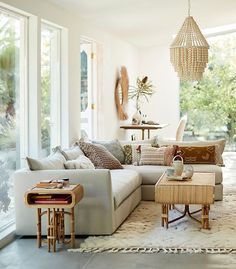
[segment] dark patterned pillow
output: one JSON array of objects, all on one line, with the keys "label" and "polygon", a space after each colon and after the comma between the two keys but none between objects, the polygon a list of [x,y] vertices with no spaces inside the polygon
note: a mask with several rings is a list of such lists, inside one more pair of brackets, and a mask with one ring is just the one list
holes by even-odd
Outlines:
[{"label": "dark patterned pillow", "polygon": [[188,147],[180,146],[178,150],[180,155],[182,156],[185,164],[216,164],[215,151],[215,146],[209,146],[197,147],[191,146],[193,147]]},{"label": "dark patterned pillow", "polygon": [[84,152],[84,153],[92,162],[97,169],[123,169],[123,167],[119,161],[103,146],[101,145],[83,142],[79,142],[80,149]]}]

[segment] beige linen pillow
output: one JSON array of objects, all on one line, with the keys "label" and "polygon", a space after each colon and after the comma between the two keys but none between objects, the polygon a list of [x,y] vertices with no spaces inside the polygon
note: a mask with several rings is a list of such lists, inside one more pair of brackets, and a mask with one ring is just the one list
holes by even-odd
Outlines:
[{"label": "beige linen pillow", "polygon": [[95,167],[91,161],[90,159],[83,155],[82,157],[82,155],[80,156],[75,160],[70,160],[65,162],[65,164],[64,164],[66,169],[95,169]]},{"label": "beige linen pillow", "polygon": [[66,160],[63,155],[59,152],[57,152],[51,155],[46,158],[40,159],[35,159],[28,157],[26,157],[27,162],[30,170],[34,171],[37,170],[52,170],[65,169],[64,164],[64,163]]},{"label": "beige linen pillow", "polygon": [[82,150],[86,156],[90,159],[96,168],[101,169],[123,169],[123,167],[119,161],[103,146],[101,145],[88,143],[84,142],[80,142],[79,145]]}]

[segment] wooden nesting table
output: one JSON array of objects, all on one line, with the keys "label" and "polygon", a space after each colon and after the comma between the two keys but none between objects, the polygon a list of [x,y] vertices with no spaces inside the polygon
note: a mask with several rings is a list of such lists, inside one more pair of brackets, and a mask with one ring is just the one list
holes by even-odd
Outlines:
[{"label": "wooden nesting table", "polygon": [[[83,189],[82,185],[71,185],[62,189],[54,189],[34,188],[30,190],[25,193],[25,203],[28,207],[37,209],[37,242],[39,249],[42,245],[42,238],[41,217],[47,213],[47,236],[48,250],[50,253],[51,246],[52,244],[52,251],[55,252],[56,250],[56,241],[64,243],[70,242],[72,249],[75,245],[75,240],[74,217],[74,208],[77,203],[83,198]],[[66,242],[65,239],[65,233],[64,220],[66,214],[70,217],[71,234],[70,240]],[[51,195],[53,197],[51,200],[44,203],[41,198],[40,204],[38,204],[35,197],[41,197],[45,196],[46,197]],[[55,198],[58,194],[63,201],[63,197],[67,197],[67,201],[63,203],[63,202],[58,201],[59,199]],[[41,210],[45,208],[45,212]],[[65,211],[65,209],[69,209],[69,211]],[[57,203],[55,200],[57,199]]]},{"label": "wooden nesting table", "polygon": [[[155,187],[155,202],[162,204],[162,226],[168,228],[169,224],[178,220],[184,217],[188,214],[191,218],[201,223],[202,228],[209,229],[209,218],[210,204],[214,203],[215,173],[194,173],[194,174],[191,180],[183,181],[178,181],[168,180],[165,172],[156,184]],[[183,214],[175,219],[169,220],[169,210],[174,209],[182,213]],[[201,205],[201,209],[190,213],[190,205]],[[202,211],[202,219],[200,220],[196,219],[192,214]],[[184,205],[184,211],[182,212],[174,205]]]}]

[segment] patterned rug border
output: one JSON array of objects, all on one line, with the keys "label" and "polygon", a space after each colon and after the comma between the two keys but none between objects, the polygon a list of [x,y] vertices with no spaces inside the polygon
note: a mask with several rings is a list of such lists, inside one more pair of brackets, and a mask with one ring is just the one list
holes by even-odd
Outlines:
[{"label": "patterned rug border", "polygon": [[236,248],[167,248],[147,247],[131,247],[127,248],[86,248],[68,249],[69,252],[90,253],[122,253],[126,254],[133,253],[137,253],[150,254],[154,253],[175,254],[236,254]]}]

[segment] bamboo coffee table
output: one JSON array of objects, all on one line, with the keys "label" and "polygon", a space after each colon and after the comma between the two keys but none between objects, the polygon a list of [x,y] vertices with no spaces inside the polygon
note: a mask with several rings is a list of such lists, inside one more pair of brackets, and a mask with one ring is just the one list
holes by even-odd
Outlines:
[{"label": "bamboo coffee table", "polygon": [[[56,241],[64,243],[70,242],[72,249],[75,245],[75,239],[74,216],[74,208],[77,203],[83,198],[83,186],[79,184],[75,185],[71,185],[67,187],[61,189],[57,189],[33,188],[25,193],[25,203],[28,207],[37,209],[37,239],[38,247],[40,248],[42,244],[42,239],[41,232],[42,234],[41,221],[41,217],[47,213],[47,237],[48,249],[49,253],[52,245],[52,251],[55,252],[56,250]],[[36,204],[34,197],[38,195],[60,195],[60,197],[66,196],[69,197],[68,203],[64,204],[59,204],[54,202],[53,199],[48,203]],[[65,215],[69,215],[70,219],[71,233],[70,240],[66,242],[65,239],[65,232],[64,221]],[[43,212],[42,209],[47,209]],[[69,212],[64,209],[69,209]]]},{"label": "bamboo coffee table", "polygon": [[[168,180],[165,172],[156,184],[155,187],[155,202],[162,204],[162,226],[168,228],[169,224],[181,219],[188,214],[191,218],[201,223],[202,229],[209,229],[209,218],[210,204],[214,204],[215,173],[194,173],[192,179],[184,181],[178,181]],[[182,213],[181,216],[171,220],[169,220],[169,210],[174,209]],[[190,205],[201,205],[201,209],[190,213]],[[203,219],[199,220],[193,216],[193,214],[202,211],[202,218]],[[174,205],[185,205],[183,213]]]}]

